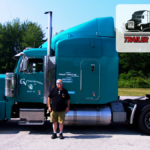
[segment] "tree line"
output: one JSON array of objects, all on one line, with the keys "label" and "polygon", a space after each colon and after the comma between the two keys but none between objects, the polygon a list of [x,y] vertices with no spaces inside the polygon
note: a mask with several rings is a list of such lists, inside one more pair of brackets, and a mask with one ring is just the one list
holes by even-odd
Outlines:
[{"label": "tree line", "polygon": [[149,62],[150,57],[150,53],[119,53],[119,87],[134,88],[132,87],[141,88],[150,88],[150,60]]},{"label": "tree line", "polygon": [[12,59],[13,56],[18,53],[22,51],[27,47],[38,47],[45,42],[43,39],[45,36],[44,32],[42,30],[41,26],[37,24],[27,20],[22,23],[21,23],[19,19],[15,19],[11,22],[8,22],[4,24],[0,23],[0,73],[12,72],[15,65],[16,61]]}]

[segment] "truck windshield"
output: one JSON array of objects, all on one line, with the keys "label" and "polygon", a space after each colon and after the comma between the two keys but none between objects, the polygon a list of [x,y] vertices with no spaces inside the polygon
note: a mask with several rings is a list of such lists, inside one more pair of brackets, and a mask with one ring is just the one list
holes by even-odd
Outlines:
[{"label": "truck windshield", "polygon": [[144,18],[144,16],[138,15],[132,15],[132,19],[140,19]]}]

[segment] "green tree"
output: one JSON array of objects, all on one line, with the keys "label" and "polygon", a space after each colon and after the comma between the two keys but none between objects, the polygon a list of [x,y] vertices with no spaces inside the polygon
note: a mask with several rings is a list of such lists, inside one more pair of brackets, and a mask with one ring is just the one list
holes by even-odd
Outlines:
[{"label": "green tree", "polygon": [[24,24],[22,26],[24,30],[22,38],[22,42],[21,44],[23,48],[30,47],[39,47],[43,42],[43,40],[42,40],[44,37],[43,31],[42,31],[40,26],[36,23],[29,22],[27,23],[24,22]]},{"label": "green tree", "polygon": [[30,21],[26,20],[25,22],[21,23],[19,19],[15,19],[11,22],[8,22],[4,24],[1,24],[0,22],[0,67],[0,73],[12,72],[16,62],[11,58],[15,55],[15,54],[20,52],[27,47],[38,47],[44,42],[43,39],[45,35],[42,30],[40,25],[36,24],[38,23],[33,23]]},{"label": "green tree", "polygon": [[150,60],[149,62],[150,57],[150,53],[120,53],[119,56],[119,74],[123,73],[127,73],[132,70],[136,71],[137,72],[142,72],[139,75],[142,73],[143,74],[147,77],[149,76],[150,72],[149,68],[150,64]]}]

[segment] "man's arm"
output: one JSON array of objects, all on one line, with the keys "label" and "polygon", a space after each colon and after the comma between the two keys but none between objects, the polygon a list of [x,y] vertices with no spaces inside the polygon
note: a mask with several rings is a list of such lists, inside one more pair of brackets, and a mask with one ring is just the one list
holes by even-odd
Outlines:
[{"label": "man's arm", "polygon": [[50,98],[48,96],[48,110],[51,111]]},{"label": "man's arm", "polygon": [[66,114],[68,111],[69,113],[70,103],[70,98],[67,102]]}]

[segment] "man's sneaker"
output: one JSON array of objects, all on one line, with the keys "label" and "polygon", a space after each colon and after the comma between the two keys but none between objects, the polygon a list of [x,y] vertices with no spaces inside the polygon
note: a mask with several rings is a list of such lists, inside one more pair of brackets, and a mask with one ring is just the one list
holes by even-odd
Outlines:
[{"label": "man's sneaker", "polygon": [[64,139],[62,132],[61,134],[60,132],[59,137],[60,139]]},{"label": "man's sneaker", "polygon": [[51,139],[53,139],[57,138],[57,134],[56,133],[52,133],[54,134],[51,136]]}]

